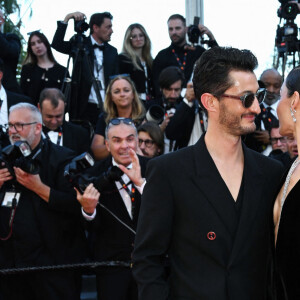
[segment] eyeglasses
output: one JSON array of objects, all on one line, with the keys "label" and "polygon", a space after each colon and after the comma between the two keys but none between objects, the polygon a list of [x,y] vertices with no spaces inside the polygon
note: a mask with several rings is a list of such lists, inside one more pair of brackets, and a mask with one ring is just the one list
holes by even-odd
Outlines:
[{"label": "eyeglasses", "polygon": [[130,38],[131,40],[142,39],[145,37],[143,34],[138,34],[136,35],[132,35]]},{"label": "eyeglasses", "polygon": [[246,93],[245,95],[241,96],[232,95],[226,94],[221,95],[221,97],[226,97],[235,99],[240,100],[242,101],[242,105],[246,108],[247,108],[251,107],[256,97],[260,105],[264,100],[266,95],[266,89],[264,88],[260,88],[255,94],[253,93]]},{"label": "eyeglasses", "polygon": [[122,123],[126,124],[127,125],[133,125],[134,127],[134,123],[132,119],[128,118],[113,118],[115,119],[111,119],[109,122],[109,126],[110,124],[113,125],[118,125]]},{"label": "eyeglasses", "polygon": [[16,124],[9,123],[4,125],[6,129],[12,130],[11,129],[13,128],[18,132],[22,131],[24,126],[35,124],[38,122],[32,122],[30,123],[14,123]]},{"label": "eyeglasses", "polygon": [[150,148],[154,143],[154,141],[149,139],[145,140],[139,138],[138,141],[140,147],[144,142],[146,144],[144,145],[148,148]]},{"label": "eyeglasses", "polygon": [[286,143],[287,141],[286,137],[272,137],[271,139],[270,137],[271,144],[277,144],[279,140],[280,142],[281,143]]}]

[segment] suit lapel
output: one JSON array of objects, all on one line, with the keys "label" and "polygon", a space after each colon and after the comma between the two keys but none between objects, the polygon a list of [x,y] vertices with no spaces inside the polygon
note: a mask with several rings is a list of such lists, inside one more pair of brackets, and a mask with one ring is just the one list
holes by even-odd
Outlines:
[{"label": "suit lapel", "polygon": [[204,140],[204,134],[200,139],[194,147],[193,152],[197,177],[191,177],[191,180],[195,183],[202,193],[207,201],[210,202],[216,212],[227,230],[233,238],[237,225],[237,221],[234,201],[214,162],[207,149]]},{"label": "suit lapel", "polygon": [[243,244],[247,238],[247,234],[249,230],[251,230],[253,222],[255,222],[255,218],[262,200],[262,194],[263,190],[262,187],[264,183],[264,177],[262,172],[259,166],[248,148],[244,146],[244,187],[243,200],[239,224],[237,230],[232,252],[231,254],[230,263],[232,263],[234,258],[235,258]]}]

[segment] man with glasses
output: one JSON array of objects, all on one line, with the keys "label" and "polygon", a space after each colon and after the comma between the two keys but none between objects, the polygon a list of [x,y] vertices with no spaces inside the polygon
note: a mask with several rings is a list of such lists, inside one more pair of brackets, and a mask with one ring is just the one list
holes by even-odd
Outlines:
[{"label": "man with glasses", "polygon": [[[270,256],[272,244],[271,237],[273,233],[271,229],[273,200],[283,169],[280,163],[275,161],[249,149],[242,144],[241,135],[255,131],[255,117],[260,111],[259,103],[263,102],[265,91],[260,90],[256,77],[253,71],[257,64],[257,59],[250,51],[231,48],[215,47],[204,52],[195,65],[193,83],[196,97],[208,115],[208,126],[206,132],[195,145],[155,159],[150,161],[147,170],[147,183],[144,190],[133,256],[133,273],[138,285],[140,299],[147,300],[154,299],[159,300],[174,299],[239,300],[266,299],[268,281]],[[169,260],[167,277],[164,263],[166,255]]]},{"label": "man with glasses", "polygon": [[[1,198],[0,203],[0,268],[16,268],[50,266],[83,262],[86,257],[86,250],[84,230],[79,221],[81,213],[80,206],[76,199],[76,193],[63,175],[64,166],[73,156],[73,152],[67,148],[61,147],[41,138],[42,124],[41,115],[36,106],[26,103],[20,103],[11,107],[7,127],[10,140],[12,145],[20,141],[26,141],[31,149],[31,154],[23,159],[37,167],[37,171],[32,174],[27,172],[16,166],[17,157],[7,161],[9,165],[2,162],[0,173]],[[2,277],[0,283],[0,289],[6,299],[13,299],[36,300],[45,298],[50,299],[80,299],[80,287],[81,275],[79,271],[64,269],[56,269],[49,271],[38,271],[27,273],[21,273]],[[13,173],[9,170],[13,167]]]},{"label": "man with glasses", "polygon": [[[117,118],[110,121],[106,128],[105,137],[105,143],[110,155],[107,159],[97,162],[95,166],[88,170],[88,174],[94,176],[101,176],[105,174],[106,178],[112,178],[113,167],[117,167],[125,173],[117,179],[111,180],[105,188],[99,192],[92,185],[88,185],[82,197],[78,192],[77,197],[82,206],[83,215],[90,223],[89,225],[92,242],[92,256],[97,261],[108,261],[113,260],[130,262],[134,244],[135,232],[138,219],[141,200],[141,196],[145,182],[145,170],[148,159],[137,155],[136,154],[138,142],[137,132],[132,120],[125,118]],[[104,267],[96,271],[98,298],[100,300],[137,300],[137,287],[132,275],[130,268],[123,267]]]}]

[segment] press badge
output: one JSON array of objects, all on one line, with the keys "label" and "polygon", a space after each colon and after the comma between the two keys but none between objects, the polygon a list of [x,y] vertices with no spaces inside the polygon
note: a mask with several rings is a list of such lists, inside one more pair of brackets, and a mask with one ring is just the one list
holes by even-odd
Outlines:
[{"label": "press badge", "polygon": [[12,207],[13,205],[13,200],[15,197],[16,201],[15,199],[16,202],[14,206],[17,206],[20,198],[21,194],[20,192],[9,191],[5,193],[4,198],[2,202],[1,206],[8,207]]}]

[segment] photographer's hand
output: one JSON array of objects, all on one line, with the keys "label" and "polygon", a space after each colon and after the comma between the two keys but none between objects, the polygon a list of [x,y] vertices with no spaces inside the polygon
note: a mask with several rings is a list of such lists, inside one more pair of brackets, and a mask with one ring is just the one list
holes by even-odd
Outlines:
[{"label": "photographer's hand", "polygon": [[199,24],[198,27],[201,33],[201,35],[206,34],[212,42],[213,41],[215,40],[215,38],[211,31],[206,27],[202,24]]},{"label": "photographer's hand", "polygon": [[[0,189],[4,183],[5,182],[10,180],[14,178],[13,177],[10,173],[7,168],[3,168],[4,169],[0,169]],[[2,167],[4,166],[4,163],[2,163]]]},{"label": "photographer's hand", "polygon": [[77,11],[77,12],[70,13],[65,16],[67,17],[65,17],[63,22],[66,23],[68,23],[69,20],[73,18],[75,20],[73,21],[78,21],[82,20],[86,18],[85,14],[82,13]]},{"label": "photographer's hand", "polygon": [[192,102],[195,98],[194,87],[193,89],[193,84],[194,83],[190,82],[188,83],[187,84],[185,98],[186,98],[188,102]]},{"label": "photographer's hand", "polygon": [[81,205],[85,213],[89,214],[93,214],[97,206],[100,195],[99,191],[95,188],[93,184],[89,184],[85,190],[83,195],[75,188],[77,195],[77,199]]},{"label": "photographer's hand", "polygon": [[128,176],[135,186],[141,187],[143,185],[144,181],[144,180],[141,176],[141,170],[138,157],[137,156],[134,150],[130,149],[129,150],[129,154],[131,158],[132,162],[132,168],[128,170],[125,166],[121,165],[117,166]]},{"label": "photographer's hand", "polygon": [[50,187],[44,184],[41,180],[39,174],[31,174],[26,172],[19,168],[15,167],[14,166],[14,171],[16,176],[16,180],[22,185],[35,193],[41,198],[47,202],[49,201],[50,193]]}]

